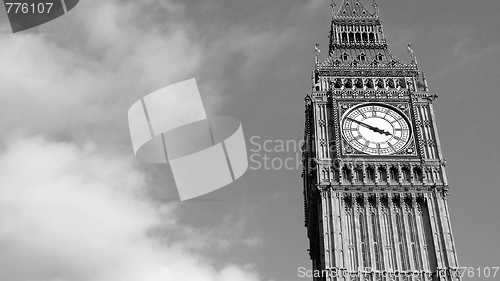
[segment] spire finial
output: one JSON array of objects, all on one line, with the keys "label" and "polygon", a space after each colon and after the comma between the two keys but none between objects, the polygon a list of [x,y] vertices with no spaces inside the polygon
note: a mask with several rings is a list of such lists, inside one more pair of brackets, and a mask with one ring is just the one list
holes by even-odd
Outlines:
[{"label": "spire finial", "polygon": [[315,60],[316,64],[320,63],[319,62],[319,55],[321,51],[320,50],[319,45],[320,47],[319,43],[316,43],[315,46],[315,53],[316,51]]},{"label": "spire finial", "polygon": [[410,43],[408,43],[408,50],[409,50],[412,61],[412,63],[416,65],[418,69],[418,64],[415,54],[414,56],[414,52],[412,48],[412,44]]},{"label": "spire finial", "polygon": [[332,0],[331,4],[330,4],[332,11],[332,17],[334,17],[335,13],[335,9],[336,5],[334,1],[336,0]]},{"label": "spire finial", "polygon": [[428,85],[426,77],[424,73],[422,71],[422,77],[424,84],[424,91],[427,92],[428,90]]},{"label": "spire finial", "polygon": [[376,16],[379,16],[379,11],[378,6],[376,2],[376,0],[373,0],[373,4],[372,5],[374,8]]}]

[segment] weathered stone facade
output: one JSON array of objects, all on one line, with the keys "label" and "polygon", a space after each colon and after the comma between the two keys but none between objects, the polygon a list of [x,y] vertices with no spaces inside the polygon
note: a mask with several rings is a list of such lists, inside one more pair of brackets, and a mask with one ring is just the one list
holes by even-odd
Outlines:
[{"label": "weathered stone facade", "polygon": [[[376,12],[370,13],[359,0],[344,0],[338,9],[333,3],[328,59],[320,63],[318,44],[315,67],[312,77],[312,92],[305,97],[305,144],[303,156],[304,169],[303,173],[305,214],[305,224],[310,242],[310,255],[315,271],[328,271],[332,273],[313,280],[459,280],[458,273],[459,268],[447,206],[448,185],[445,170],[445,161],[442,155],[432,104],[437,96],[429,91],[424,74],[420,71],[410,43],[411,63],[404,64],[389,51],[376,4],[372,4]],[[394,130],[407,132],[404,143],[396,147],[397,141],[387,142],[386,149],[365,139],[366,145],[360,144],[347,137],[346,116],[355,112],[367,118],[382,118],[381,114],[376,112],[375,107],[397,113],[396,119],[404,119],[408,127],[385,131],[358,121],[354,121],[374,131],[386,134],[388,139],[400,139]],[[359,108],[373,108],[373,113],[368,112],[366,116]]]}]

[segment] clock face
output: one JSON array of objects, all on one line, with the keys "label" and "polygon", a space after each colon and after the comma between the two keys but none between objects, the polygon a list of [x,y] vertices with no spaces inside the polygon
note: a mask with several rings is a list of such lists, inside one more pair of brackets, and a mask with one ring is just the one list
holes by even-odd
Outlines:
[{"label": "clock face", "polygon": [[389,155],[397,152],[403,149],[409,141],[411,136],[411,127],[407,119],[404,115],[394,108],[383,104],[365,104],[354,108],[347,112],[342,119],[342,134],[345,140],[354,148],[365,153],[373,155]]}]

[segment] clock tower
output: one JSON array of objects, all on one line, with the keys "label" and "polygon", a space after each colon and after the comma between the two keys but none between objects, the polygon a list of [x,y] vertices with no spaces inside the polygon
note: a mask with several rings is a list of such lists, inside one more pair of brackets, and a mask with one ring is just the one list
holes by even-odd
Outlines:
[{"label": "clock tower", "polygon": [[315,68],[312,77],[312,92],[305,97],[305,142],[303,151],[303,172],[305,216],[314,280],[404,280],[411,281],[442,280],[460,280],[459,269],[447,204],[448,186],[434,112],[433,103],[437,96],[429,91],[425,75],[420,71],[410,43],[408,47],[412,61],[406,64],[394,56],[389,50],[375,1],[372,9],[367,9],[360,0],[343,0],[338,8],[333,2],[328,57],[323,63],[319,59],[319,45],[316,46]]}]

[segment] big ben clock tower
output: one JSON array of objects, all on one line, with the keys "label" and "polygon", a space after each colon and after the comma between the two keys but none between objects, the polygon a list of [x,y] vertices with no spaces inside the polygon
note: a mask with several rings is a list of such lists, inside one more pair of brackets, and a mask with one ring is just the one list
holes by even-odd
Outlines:
[{"label": "big ben clock tower", "polygon": [[437,96],[429,91],[424,74],[420,71],[410,44],[411,63],[403,63],[390,52],[379,16],[377,5],[373,4],[374,12],[369,11],[360,0],[345,0],[337,7],[332,2],[332,18],[328,58],[323,62],[318,61],[319,47],[312,79],[313,85],[312,92],[306,96],[304,166],[305,223],[309,240],[314,280],[404,280],[408,281],[445,280],[459,280],[457,257],[447,205],[448,186],[433,108],[433,102]]}]

